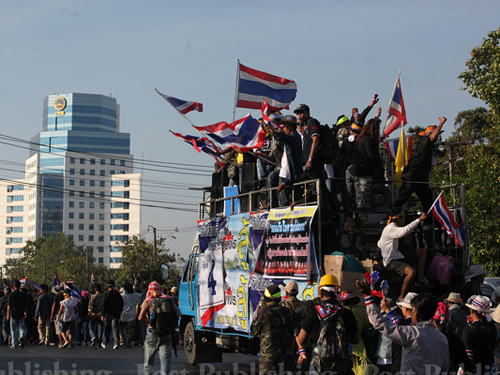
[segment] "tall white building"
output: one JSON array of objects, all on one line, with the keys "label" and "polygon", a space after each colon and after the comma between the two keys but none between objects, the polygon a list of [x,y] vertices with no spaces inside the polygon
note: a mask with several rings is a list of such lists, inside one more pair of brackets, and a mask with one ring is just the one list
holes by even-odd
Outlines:
[{"label": "tall white building", "polygon": [[5,180],[0,182],[0,263],[4,264],[6,259],[20,257],[25,241],[57,234],[64,232],[73,239],[76,245],[84,247],[93,254],[98,263],[118,269],[122,258],[119,241],[140,233],[140,219],[141,183],[140,174],[133,173],[133,157],[130,153],[130,133],[119,133],[119,107],[114,98],[98,95],[70,93],[50,95],[44,99],[43,130],[32,139],[30,154],[25,167],[25,180]]}]

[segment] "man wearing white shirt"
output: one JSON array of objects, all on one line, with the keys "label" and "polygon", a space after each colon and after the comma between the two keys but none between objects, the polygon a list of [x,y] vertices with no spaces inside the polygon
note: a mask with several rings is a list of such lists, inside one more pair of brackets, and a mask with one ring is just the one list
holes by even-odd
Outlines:
[{"label": "man wearing white shirt", "polygon": [[[386,268],[401,275],[404,279],[402,287],[398,301],[403,300],[413,280],[417,277],[416,285],[420,287],[433,287],[424,277],[424,270],[426,255],[425,249],[421,248],[409,251],[402,254],[399,247],[399,240],[409,234],[418,226],[420,222],[426,219],[427,215],[424,213],[417,219],[405,226],[405,214],[403,209],[398,207],[393,207],[389,213],[388,225],[384,229],[380,239],[377,244],[381,251],[383,259],[383,263]],[[417,270],[411,266],[414,264],[418,264]]]}]

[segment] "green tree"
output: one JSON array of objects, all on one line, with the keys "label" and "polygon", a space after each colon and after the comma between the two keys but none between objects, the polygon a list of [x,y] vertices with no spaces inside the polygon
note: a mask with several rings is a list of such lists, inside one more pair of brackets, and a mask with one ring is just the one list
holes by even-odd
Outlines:
[{"label": "green tree", "polygon": [[[165,245],[166,238],[161,237],[157,239],[156,250],[156,258],[154,255],[154,242],[148,242],[143,238],[139,236],[131,236],[128,242],[123,243],[122,254],[123,258],[121,266],[117,275],[117,282],[122,283],[126,281],[133,282],[134,278],[138,275],[138,280],[143,281],[149,280],[151,281],[155,280],[161,282],[161,264],[169,265],[175,262],[180,256],[171,252]],[[175,277],[176,273],[171,271],[169,279]]]},{"label": "green tree", "polygon": [[104,282],[109,276],[109,270],[102,265],[94,265],[95,259],[86,247],[78,247],[74,244],[73,240],[63,233],[56,236],[52,236],[48,238],[40,238],[34,241],[27,241],[22,250],[22,258],[15,260],[11,259],[7,260],[5,267],[7,275],[12,280],[25,277],[39,284],[44,283],[51,285],[53,279],[54,271],[56,271],[61,281],[73,280],[75,284],[82,290],[90,288],[90,275],[93,273],[95,277],[101,278]]}]

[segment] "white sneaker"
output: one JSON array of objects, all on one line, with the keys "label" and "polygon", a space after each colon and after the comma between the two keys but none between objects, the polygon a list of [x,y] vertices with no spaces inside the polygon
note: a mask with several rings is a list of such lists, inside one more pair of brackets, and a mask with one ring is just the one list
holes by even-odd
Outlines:
[{"label": "white sneaker", "polygon": [[101,347],[104,349],[106,349],[106,344],[102,343],[101,342]]},{"label": "white sneaker", "polygon": [[114,343],[113,349],[118,349],[119,347],[119,345],[115,344]]}]

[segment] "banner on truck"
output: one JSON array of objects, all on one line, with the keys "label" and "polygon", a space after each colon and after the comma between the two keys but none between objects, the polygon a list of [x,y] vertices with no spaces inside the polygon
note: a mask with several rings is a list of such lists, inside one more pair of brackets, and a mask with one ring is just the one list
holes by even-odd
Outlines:
[{"label": "banner on truck", "polygon": [[267,278],[285,279],[290,278],[297,280],[309,280],[312,275],[316,275],[318,271],[314,248],[314,240],[312,235],[311,224],[316,210],[316,206],[309,207],[309,206],[292,209],[270,210],[268,218],[265,232],[255,268],[255,272],[261,274]]}]

